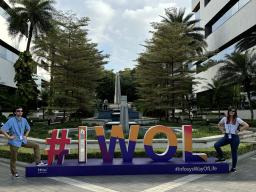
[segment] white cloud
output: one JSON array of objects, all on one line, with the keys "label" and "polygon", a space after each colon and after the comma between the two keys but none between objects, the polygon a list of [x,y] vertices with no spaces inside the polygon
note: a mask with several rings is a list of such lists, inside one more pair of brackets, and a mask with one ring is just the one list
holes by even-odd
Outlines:
[{"label": "white cloud", "polygon": [[178,7],[186,7],[190,10],[190,0],[71,0],[57,0],[57,7],[66,10],[72,10],[80,16],[87,16],[91,19],[89,26],[89,37],[95,42],[99,44],[99,48],[106,53],[111,55],[109,62],[109,64],[105,67],[117,71],[129,67],[134,67],[136,63],[133,61],[137,59],[138,55],[143,49],[142,45],[144,41],[150,37],[151,23],[160,20],[160,15],[164,15],[164,9],[175,6]]},{"label": "white cloud", "polygon": [[91,20],[91,24],[89,28],[91,29],[90,32],[92,40],[100,43],[100,42],[104,41],[107,37],[107,35],[105,35],[105,31],[108,25],[110,25],[113,18],[114,18],[115,14],[115,10],[108,4],[103,1],[99,0],[88,0],[84,2],[84,12]]}]

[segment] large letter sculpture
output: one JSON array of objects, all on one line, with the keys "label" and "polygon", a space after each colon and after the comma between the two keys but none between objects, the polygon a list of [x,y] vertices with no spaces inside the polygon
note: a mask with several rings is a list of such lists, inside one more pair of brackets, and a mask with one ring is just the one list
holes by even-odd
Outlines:
[{"label": "large letter sculpture", "polygon": [[87,162],[87,127],[85,126],[79,126],[78,129],[78,153],[79,157],[78,161],[79,163],[83,163]]},{"label": "large letter sculpture", "polygon": [[[151,127],[146,133],[144,137],[144,146],[146,154],[155,161],[160,162],[164,162],[170,160],[175,153],[176,155],[177,145],[177,139],[175,134],[172,129],[161,125],[156,125],[158,126]],[[168,146],[166,150],[163,154],[158,154],[154,153],[153,147],[152,144],[154,136],[159,133],[163,133],[167,136],[168,142]]]},{"label": "large letter sculpture", "polygon": [[136,142],[137,139],[140,126],[138,125],[134,125],[130,127],[129,141],[128,146],[128,151],[126,147],[125,140],[123,130],[121,125],[116,125],[118,126],[112,126],[111,135],[110,139],[109,150],[107,150],[107,147],[105,137],[104,128],[100,126],[96,127],[96,133],[102,156],[104,162],[112,162],[113,160],[115,148],[118,139],[119,143],[123,159],[124,162],[132,162],[133,154],[135,150]]},{"label": "large letter sculpture", "polygon": [[[65,156],[65,155],[69,154],[69,149],[67,149],[65,148],[66,144],[70,144],[71,140],[72,139],[68,138],[68,130],[66,129],[62,129],[61,132],[61,138],[58,137],[59,133],[59,129],[54,129],[52,132],[52,137],[46,139],[46,143],[50,145],[50,148],[46,150],[46,152],[48,155],[48,165],[52,165],[52,164],[55,159],[56,154],[58,158],[57,164],[59,165],[63,164]],[[59,145],[59,149],[56,149],[56,145]]]},{"label": "large letter sculpture", "polygon": [[183,160],[186,162],[198,162],[207,161],[207,154],[203,153],[192,153],[192,126],[190,125],[184,125],[182,126],[183,136]]}]

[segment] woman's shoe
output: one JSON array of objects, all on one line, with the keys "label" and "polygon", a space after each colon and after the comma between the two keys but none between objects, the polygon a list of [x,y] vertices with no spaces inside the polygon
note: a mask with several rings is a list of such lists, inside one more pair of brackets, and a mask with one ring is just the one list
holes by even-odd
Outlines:
[{"label": "woman's shoe", "polygon": [[14,177],[18,178],[19,176],[19,174],[18,173],[14,173],[13,175],[12,173],[13,177]]},{"label": "woman's shoe", "polygon": [[222,162],[227,160],[224,158],[217,158],[215,162]]},{"label": "woman's shoe", "polygon": [[231,174],[233,172],[237,172],[236,168],[231,168],[230,170]]},{"label": "woman's shoe", "polygon": [[44,161],[39,161],[41,162],[36,163],[36,166],[47,166],[49,164],[42,162]]}]

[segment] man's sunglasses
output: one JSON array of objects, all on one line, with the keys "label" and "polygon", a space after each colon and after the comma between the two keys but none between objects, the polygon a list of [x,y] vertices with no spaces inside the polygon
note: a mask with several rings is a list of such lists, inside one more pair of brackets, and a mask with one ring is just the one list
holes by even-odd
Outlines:
[{"label": "man's sunglasses", "polygon": [[230,112],[237,112],[235,110],[231,110]]},{"label": "man's sunglasses", "polygon": [[23,112],[23,110],[16,110],[16,112]]}]

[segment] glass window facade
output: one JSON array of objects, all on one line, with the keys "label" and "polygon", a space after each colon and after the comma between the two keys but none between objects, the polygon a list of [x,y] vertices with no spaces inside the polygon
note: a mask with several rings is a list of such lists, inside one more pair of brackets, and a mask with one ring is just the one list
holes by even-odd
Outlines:
[{"label": "glass window facade", "polygon": [[15,63],[17,61],[18,57],[18,55],[12,52],[4,47],[0,45],[0,57],[5,60],[10,61],[8,62]]},{"label": "glass window facade", "polygon": [[250,1],[252,0],[240,0],[234,5],[221,17],[212,25],[212,32],[216,31],[219,27],[220,27],[229,19],[235,14],[244,6]]},{"label": "glass window facade", "polygon": [[6,19],[7,19],[9,15],[8,14],[1,6],[0,9],[0,16]]},{"label": "glass window facade", "polygon": [[[199,9],[195,12],[194,16],[195,14],[195,19],[198,20],[200,20],[200,13],[200,9]],[[198,27],[202,26],[200,24],[200,21],[197,23],[196,22],[196,26]]]},{"label": "glass window facade", "polygon": [[226,55],[233,53],[235,51],[235,47],[236,43],[232,45],[223,50],[210,58],[202,63],[201,65],[203,66],[205,64],[210,60],[218,61],[223,60],[224,60]]}]

